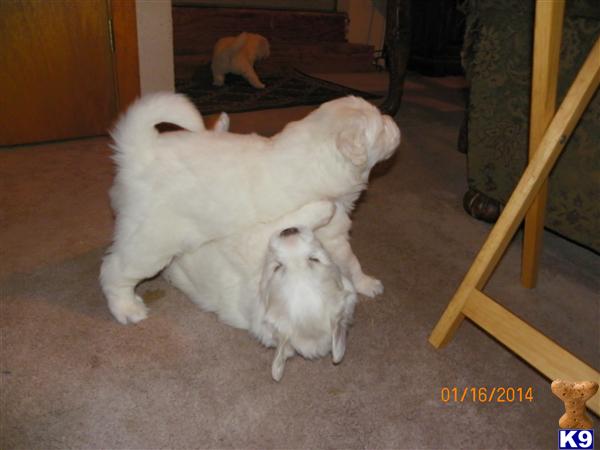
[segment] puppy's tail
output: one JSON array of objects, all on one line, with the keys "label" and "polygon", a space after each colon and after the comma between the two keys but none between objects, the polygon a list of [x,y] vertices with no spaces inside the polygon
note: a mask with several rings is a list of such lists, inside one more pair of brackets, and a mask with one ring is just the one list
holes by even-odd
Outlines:
[{"label": "puppy's tail", "polygon": [[159,92],[142,97],[130,106],[124,115],[120,118],[111,134],[115,142],[117,153],[136,152],[136,157],[142,157],[143,153],[150,150],[159,133],[155,126],[163,122],[173,124],[193,132],[202,131],[205,127],[202,117],[196,108],[185,95],[166,92]]}]

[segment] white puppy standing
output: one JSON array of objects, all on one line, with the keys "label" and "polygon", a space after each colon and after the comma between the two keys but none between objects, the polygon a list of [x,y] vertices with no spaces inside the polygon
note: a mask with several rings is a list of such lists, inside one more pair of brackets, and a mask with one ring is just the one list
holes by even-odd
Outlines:
[{"label": "white puppy standing", "polygon": [[[341,206],[343,220],[366,185],[370,170],[377,162],[390,157],[400,142],[400,130],[390,117],[382,115],[372,104],[355,97],[347,97],[326,103],[302,120],[288,124],[283,131],[271,138],[205,130],[201,117],[191,102],[181,95],[160,93],[145,97],[134,104],[119,122],[113,134],[118,170],[110,196],[116,215],[114,242],[102,264],[101,283],[112,313],[120,323],[137,322],[147,317],[147,310],[140,297],[135,295],[134,288],[142,280],[152,276],[168,265],[175,256],[194,251],[209,241],[236,234],[258,223],[268,223],[309,203],[328,198]],[[362,274],[356,257],[340,261],[335,253],[332,258],[352,275],[352,281],[359,291],[362,284],[376,290],[378,282]],[[159,134],[154,125],[161,122],[173,123],[189,131]],[[346,240],[346,248],[339,253],[353,254]],[[359,268],[343,267],[349,262]],[[337,222],[335,218],[321,232]]]},{"label": "white puppy standing", "polygon": [[258,60],[266,58],[270,55],[270,46],[268,40],[261,35],[244,32],[235,37],[226,37],[219,39],[215,45],[211,63],[211,67],[213,78],[213,84],[217,86],[223,86],[226,74],[231,73],[243,76],[252,86],[258,89],[266,88],[259,78],[254,69],[254,63]]}]

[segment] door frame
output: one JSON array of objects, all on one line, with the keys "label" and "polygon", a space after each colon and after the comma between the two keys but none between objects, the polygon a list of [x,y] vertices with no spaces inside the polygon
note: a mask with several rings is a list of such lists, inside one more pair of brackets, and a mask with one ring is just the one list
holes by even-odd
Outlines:
[{"label": "door frame", "polygon": [[122,113],[130,103],[140,95],[140,82],[139,65],[138,42],[136,16],[136,0],[107,0],[109,4],[110,17],[112,22],[112,28],[114,44],[113,60],[118,113]]}]

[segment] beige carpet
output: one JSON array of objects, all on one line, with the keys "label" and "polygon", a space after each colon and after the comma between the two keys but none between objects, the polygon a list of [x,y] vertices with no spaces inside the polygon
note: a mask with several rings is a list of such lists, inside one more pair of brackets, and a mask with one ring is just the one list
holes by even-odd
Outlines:
[{"label": "beige carpet", "polygon": [[[113,175],[106,138],[0,150],[0,340],[0,449],[264,448],[535,449],[556,448],[558,419],[563,405],[550,393],[549,382],[467,320],[448,347],[438,352],[426,340],[491,227],[473,220],[462,211],[461,200],[466,187],[465,156],[454,150],[461,113],[460,79],[428,79],[414,75],[409,78],[405,100],[398,117],[404,139],[396,158],[378,171],[355,215],[353,245],[366,271],[383,279],[386,291],[379,299],[358,304],[344,363],[334,367],[328,358],[313,362],[295,358],[288,363],[282,383],[270,379],[271,350],[263,348],[246,333],[219,323],[214,316],[203,312],[159,278],[138,287],[151,307],[150,318],[136,326],[121,326],[110,317],[97,282],[100,259],[110,240],[112,221],[106,194]],[[514,242],[486,291],[593,365],[600,368],[599,256],[546,232],[538,289],[526,290],[519,286],[519,242]],[[441,388],[451,387],[533,387],[533,401],[498,404],[441,402]],[[309,111],[308,107],[234,115],[233,129],[269,134]]]}]

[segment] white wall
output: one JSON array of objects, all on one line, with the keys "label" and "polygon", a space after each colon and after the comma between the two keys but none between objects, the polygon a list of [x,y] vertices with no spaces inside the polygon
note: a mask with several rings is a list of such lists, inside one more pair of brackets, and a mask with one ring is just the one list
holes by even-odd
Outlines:
[{"label": "white wall", "polygon": [[136,0],[137,27],[141,94],[158,91],[174,91],[173,36],[171,4],[171,0]]}]

